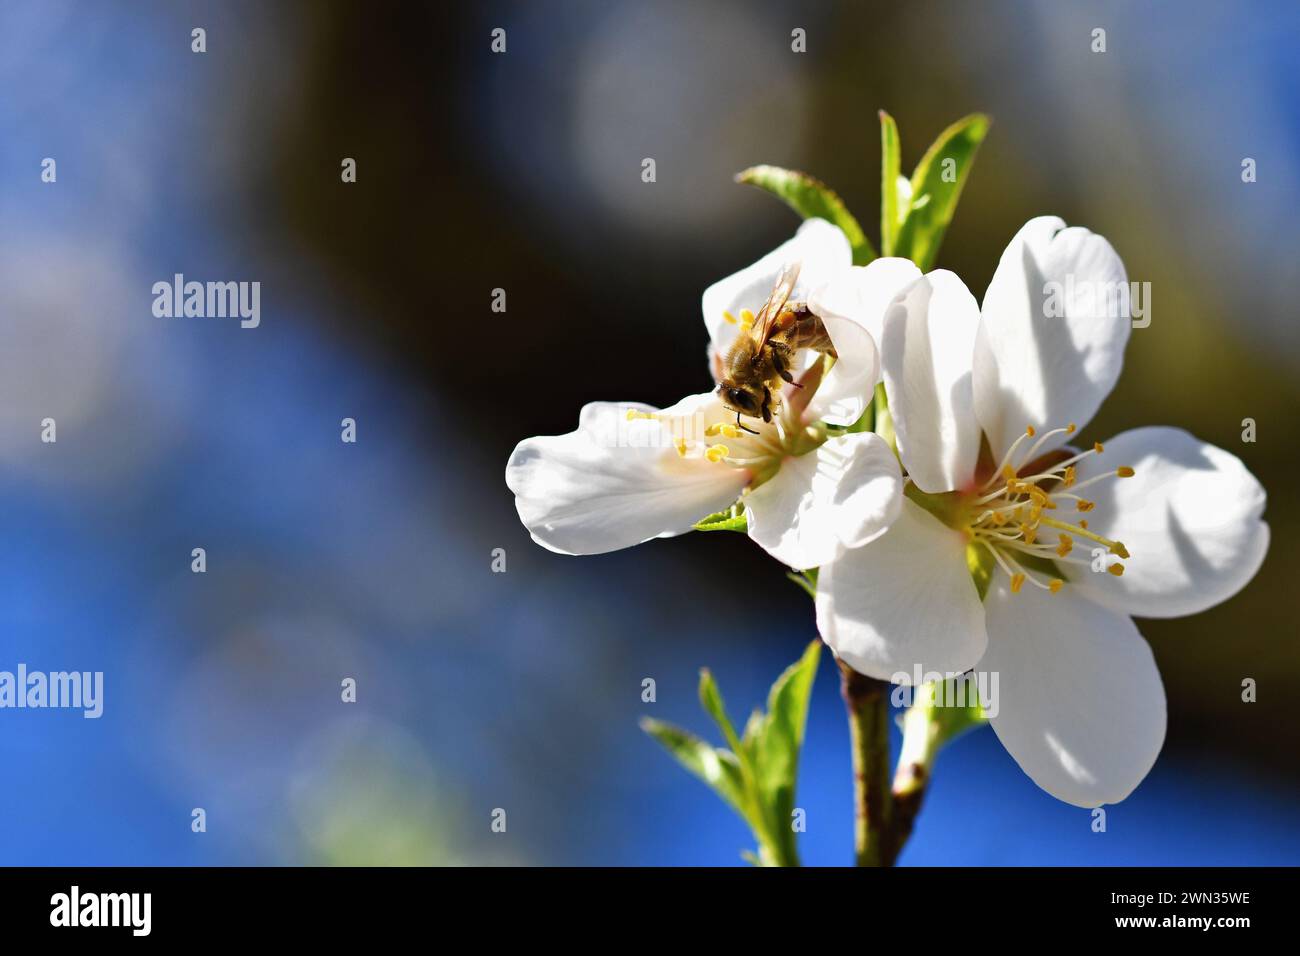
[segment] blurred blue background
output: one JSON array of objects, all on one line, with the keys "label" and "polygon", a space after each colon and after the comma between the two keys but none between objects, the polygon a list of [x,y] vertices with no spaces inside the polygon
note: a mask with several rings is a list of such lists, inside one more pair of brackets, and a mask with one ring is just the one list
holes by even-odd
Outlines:
[{"label": "blurred blue background", "polygon": [[[708,386],[698,294],[793,231],[788,212],[729,178],[758,161],[801,167],[830,182],[868,224],[878,203],[877,108],[899,120],[908,168],[945,123],[978,108],[995,119],[940,259],[981,295],[1004,244],[1027,217],[1052,212],[1107,235],[1153,294],[1153,327],[1134,336],[1124,380],[1097,424],[1098,435],[1149,422],[1180,425],[1239,453],[1269,488],[1274,545],[1261,576],[1243,595],[1190,621],[1139,622],[1155,648],[1170,695],[1170,740],[1151,777],[1092,834],[1091,817],[1038,791],[985,729],[944,751],[904,865],[1300,863],[1293,581],[1300,516],[1290,498],[1297,421],[1300,152],[1300,9],[1294,3],[994,4],[490,3],[470,5],[23,2],[0,7],[0,669],[103,670],[104,717],[61,711],[0,711],[0,864],[740,864],[746,829],[636,728],[645,713],[704,730],[694,695],[698,666],[712,667],[735,714],[747,712],[814,633],[808,600],[739,535],[695,535],[595,559],[560,558],[530,544],[501,476],[510,448],[527,435],[570,431],[583,401],[636,399],[663,404]],[[797,802],[808,811],[805,863],[851,861],[849,742],[829,654],[816,686]],[[244,331],[236,320],[153,317],[151,285],[179,271],[191,279],[261,281],[261,327]],[[1240,445],[1242,417],[1260,421],[1258,444]],[[1260,681],[1260,703],[1239,702],[1244,676]],[[639,182],[641,157],[657,158],[658,183]],[[507,29],[508,53],[489,53],[489,30]],[[358,183],[339,182],[341,158],[358,159]],[[789,52],[793,27],[808,30],[808,54]],[[338,440],[342,417],[357,419],[357,444]],[[358,680],[358,703],[340,703],[342,678]],[[1244,156],[1258,160],[1259,182],[1240,183]],[[510,295],[505,316],[488,310],[495,287]],[[57,159],[58,183],[41,183],[42,158]],[[193,547],[207,549],[207,573],[190,573]],[[39,441],[44,417],[57,419],[58,443]],[[190,52],[193,27],[207,29],[207,53]],[[1095,26],[1107,29],[1107,53],[1089,51]],[[207,810],[207,833],[190,832],[193,807]],[[657,703],[641,703],[642,678],[657,680]],[[508,573],[491,573],[492,549],[506,549]],[[493,809],[507,810],[507,833],[490,832]]]}]

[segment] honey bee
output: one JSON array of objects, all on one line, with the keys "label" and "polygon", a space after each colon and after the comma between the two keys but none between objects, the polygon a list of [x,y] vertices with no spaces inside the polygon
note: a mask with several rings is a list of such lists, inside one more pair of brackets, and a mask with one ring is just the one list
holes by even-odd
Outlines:
[{"label": "honey bee", "polygon": [[747,330],[743,329],[723,359],[722,372],[716,394],[727,408],[737,413],[736,426],[753,434],[758,433],[740,423],[741,415],[772,421],[773,389],[779,392],[781,381],[800,387],[791,373],[798,351],[808,348],[835,357],[836,353],[824,323],[802,302],[789,300],[800,271],[800,263],[794,262],[785,266],[778,276],[771,294]]}]

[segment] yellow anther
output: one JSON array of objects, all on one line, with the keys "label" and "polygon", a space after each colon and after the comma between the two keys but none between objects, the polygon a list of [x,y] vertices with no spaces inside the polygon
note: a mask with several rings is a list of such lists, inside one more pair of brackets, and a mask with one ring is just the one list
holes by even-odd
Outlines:
[{"label": "yellow anther", "polygon": [[1104,451],[1104,446],[1099,442],[1095,442],[1093,447],[1094,452],[1099,454]]},{"label": "yellow anther", "polygon": [[1088,521],[1085,519],[1081,519],[1079,522],[1079,526],[1083,529],[1088,529]]},{"label": "yellow anther", "polygon": [[1077,425],[1074,423],[1070,423],[1066,429],[1066,434],[1073,434],[1077,429]]},{"label": "yellow anther", "polygon": [[729,438],[735,438],[739,437],[741,433],[735,425],[728,423],[715,423],[706,427],[705,432],[705,437],[714,437],[721,434]]},{"label": "yellow anther", "polygon": [[1116,562],[1108,567],[1108,572],[1117,577],[1123,576],[1124,571],[1124,564]]},{"label": "yellow anther", "polygon": [[755,317],[753,312],[748,309],[742,309],[740,315],[740,325],[742,329],[748,330],[753,326]]},{"label": "yellow anther", "polygon": [[[1121,552],[1113,549],[1123,549],[1122,543],[1105,538],[1083,527],[1084,522],[1077,526],[1047,518],[1042,520],[1044,525],[1094,541],[1111,549],[1117,554]],[[1122,556],[1127,556],[1126,550]]]},{"label": "yellow anther", "polygon": [[631,421],[641,419],[654,420],[658,417],[655,413],[642,412],[635,409],[629,408],[626,415],[626,420]]},{"label": "yellow anther", "polygon": [[1131,556],[1124,544],[1122,542],[1116,541],[1111,546],[1110,551],[1115,554],[1124,559],[1129,559]]},{"label": "yellow anther", "polygon": [[1051,580],[1049,583],[1049,591],[1054,594],[1059,592],[1062,588],[1064,583],[1062,579],[1057,578]]},{"label": "yellow anther", "polygon": [[1064,486],[1068,487],[1074,484],[1076,480],[1076,471],[1075,466],[1066,466],[1063,478]]},{"label": "yellow anther", "polygon": [[1001,474],[1009,483],[1015,481],[1017,476],[1015,471],[1009,464],[1005,464],[1001,470]]},{"label": "yellow anther", "polygon": [[1027,437],[1034,437],[1036,433],[1035,428],[1031,425],[1027,425],[1025,433]]},{"label": "yellow anther", "polygon": [[1010,582],[1010,586],[1012,593],[1019,593],[1026,579],[1024,573],[1017,573],[1012,575]]},{"label": "yellow anther", "polygon": [[1059,536],[1059,544],[1056,550],[1057,556],[1065,557],[1070,553],[1073,547],[1073,542],[1069,535],[1064,533]]},{"label": "yellow anther", "polygon": [[1022,525],[1020,529],[1027,544],[1033,544],[1036,539],[1036,530],[1034,527],[1027,525]]},{"label": "yellow anther", "polygon": [[679,438],[676,443],[675,446],[680,457],[686,457],[688,445],[685,439]]},{"label": "yellow anther", "polygon": [[724,444],[716,444],[709,447],[705,454],[707,459],[713,463],[717,463],[726,458],[729,454],[729,449]]},{"label": "yellow anther", "polygon": [[737,319],[735,317],[732,313],[728,311],[723,311],[723,319],[728,323],[733,325],[737,323]]},{"label": "yellow anther", "polygon": [[1122,466],[1117,469],[1116,473],[1117,477],[1126,478],[1134,476],[1135,472],[1133,468],[1126,466]]},{"label": "yellow anther", "polygon": [[1004,513],[999,511],[995,511],[991,513],[991,519],[994,525],[999,526],[999,527],[1005,525],[1008,520],[1008,516]]},{"label": "yellow anther", "polygon": [[1089,512],[1095,508],[1095,503],[1081,498],[1077,503],[1077,507],[1079,512]]}]

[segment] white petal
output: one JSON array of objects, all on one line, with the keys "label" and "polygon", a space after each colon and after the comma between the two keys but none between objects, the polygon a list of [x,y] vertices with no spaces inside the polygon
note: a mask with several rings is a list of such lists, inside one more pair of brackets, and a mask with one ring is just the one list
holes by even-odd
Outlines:
[{"label": "white petal", "polygon": [[709,286],[702,295],[703,319],[710,335],[711,349],[715,355],[725,354],[737,333],[737,326],[726,322],[724,312],[738,319],[743,308],[757,313],[766,301],[782,268],[796,260],[801,262],[800,274],[791,298],[795,300],[806,300],[811,292],[851,266],[852,254],[849,242],[839,228],[822,219],[809,219],[802,224],[793,237],[752,265]]},{"label": "white petal", "polygon": [[916,672],[954,674],[971,669],[985,652],[986,638],[983,609],[967,566],[962,536],[906,498],[897,518],[883,536],[862,547],[850,549],[820,570],[816,600],[818,628],[825,642],[856,671],[879,679],[908,684],[916,683]]},{"label": "white petal", "polygon": [[1149,427],[1124,432],[1104,443],[1104,453],[1083,459],[1076,468],[1079,481],[1126,465],[1135,468],[1135,476],[1103,481],[1079,493],[1097,504],[1087,515],[1091,531],[1123,542],[1130,554],[1122,578],[1071,565],[1073,584],[1102,604],[1142,617],[1173,617],[1197,613],[1234,595],[1250,581],[1261,565],[1269,544],[1269,527],[1261,519],[1267,497],[1263,488],[1238,458],[1177,428]]},{"label": "white petal", "polygon": [[876,259],[866,267],[854,267],[844,271],[811,294],[809,308],[821,318],[836,348],[838,358],[810,405],[811,414],[831,424],[849,425],[861,417],[871,399],[880,375],[878,348],[885,313],[890,302],[909,284],[922,274],[910,260],[896,258]]},{"label": "white petal", "polygon": [[851,426],[862,416],[874,394],[875,386],[880,376],[880,363],[876,343],[863,327],[848,319],[832,316],[823,318],[824,324],[836,350],[837,358],[809,403],[806,420],[820,420],[833,425]]},{"label": "white petal", "polygon": [[814,568],[830,563],[845,547],[858,547],[884,533],[897,516],[902,502],[902,478],[896,458],[886,442],[874,433],[857,433],[830,440],[811,453],[785,460],[777,474],[744,498],[749,519],[749,536],[773,557],[796,570]]},{"label": "white petal", "polygon": [[1000,740],[1025,772],[1042,788],[1064,802],[1087,808],[1122,801],[1147,775],[1163,744],[1166,727],[1166,701],[1160,677],[1150,648],[1128,616],[1095,605],[1069,587],[1054,595],[1026,583],[1020,594],[1011,594],[1004,575],[997,575],[986,599],[988,648],[979,669],[997,677],[991,723]]},{"label": "white petal", "polygon": [[922,274],[918,267],[909,259],[889,257],[876,259],[866,266],[855,266],[838,274],[826,284],[814,290],[809,300],[810,309],[824,319],[828,316],[846,318],[864,327],[876,342],[880,342],[885,314],[892,301]]},{"label": "white petal", "polygon": [[[1040,432],[1074,423],[1081,428],[1090,420],[1119,377],[1130,328],[1127,278],[1122,261],[1106,239],[1078,226],[1069,228],[1057,217],[1038,217],[1024,225],[1005,250],[984,299],[975,356],[973,386],[976,412],[997,459],[1030,424]],[[1064,435],[1049,440],[1042,448],[1045,452],[1065,442]]]},{"label": "white petal", "polygon": [[[551,550],[568,554],[597,554],[631,546],[655,537],[684,533],[698,520],[733,503],[749,480],[747,472],[695,456],[681,458],[672,443],[677,434],[668,424],[648,419],[627,420],[627,410],[653,411],[648,406],[625,403],[591,403],[581,411],[579,430],[564,435],[535,437],[519,443],[506,466],[506,483],[515,494],[518,514],[536,542]],[[722,419],[727,415],[711,394],[691,397],[665,412],[689,418],[693,413],[702,422]]]},{"label": "white petal", "polygon": [[956,274],[939,269],[912,283],[890,308],[886,318],[881,349],[883,374],[900,453],[909,475],[924,492],[936,493],[962,489],[972,481],[979,451],[980,433],[971,402],[971,362],[980,313],[974,299]]}]

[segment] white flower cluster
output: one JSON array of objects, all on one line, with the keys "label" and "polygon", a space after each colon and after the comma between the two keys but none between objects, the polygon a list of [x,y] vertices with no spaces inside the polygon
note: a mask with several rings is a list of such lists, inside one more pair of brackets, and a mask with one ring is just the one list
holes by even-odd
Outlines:
[{"label": "white flower cluster", "polygon": [[[794,295],[820,319],[834,345],[836,360],[807,388],[788,387],[771,422],[748,421],[744,430],[712,391],[693,395],[662,411],[634,403],[593,403],[582,410],[576,432],[520,442],[505,470],[521,519],[539,545],[568,555],[601,553],[688,531],[703,517],[743,502],[750,537],[776,559],[797,570],[820,568],[815,603],[820,634],[840,659],[863,674],[890,681],[912,672],[997,671],[1003,689],[992,727],[1026,773],[1048,792],[1074,805],[1092,807],[1125,799],[1152,767],[1165,737],[1165,693],[1149,647],[1130,618],[1191,615],[1233,596],[1257,572],[1268,546],[1264,490],[1235,456],[1172,427],[1139,428],[1082,447],[1074,443],[1117,381],[1132,322],[1098,296],[1045,304],[1054,287],[1126,288],[1125,267],[1106,239],[1051,216],[1027,222],[1006,248],[980,307],[957,275],[941,269],[923,275],[908,259],[884,258],[853,267],[849,242],[837,227],[813,218],[772,254],[704,291],[703,310],[715,357],[726,354],[739,330],[735,317],[760,311],[778,273],[790,262],[802,263]],[[845,430],[862,416],[883,381],[895,443],[874,432]],[[823,361],[808,351],[803,367]]]}]

